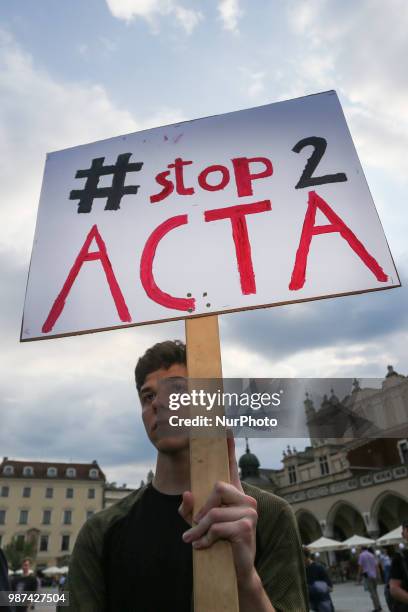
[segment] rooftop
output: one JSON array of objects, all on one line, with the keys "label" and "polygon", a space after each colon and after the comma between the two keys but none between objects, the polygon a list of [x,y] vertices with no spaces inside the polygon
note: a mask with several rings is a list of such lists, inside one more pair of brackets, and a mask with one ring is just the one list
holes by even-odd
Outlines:
[{"label": "rooftop", "polygon": [[105,476],[98,464],[96,460],[89,463],[73,463],[45,462],[25,460],[13,460],[5,456],[0,464],[0,477],[11,478],[19,478],[42,479],[53,480],[58,479],[75,480],[104,481],[106,480]]}]

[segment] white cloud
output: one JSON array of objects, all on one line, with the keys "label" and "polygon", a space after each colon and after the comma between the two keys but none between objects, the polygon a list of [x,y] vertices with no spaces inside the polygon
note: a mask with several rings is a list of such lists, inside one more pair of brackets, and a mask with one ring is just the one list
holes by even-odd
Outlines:
[{"label": "white cloud", "polygon": [[[143,438],[131,379],[133,362],[152,342],[183,336],[183,323],[169,324],[21,345],[17,342],[24,290],[24,275],[31,245],[45,152],[147,127],[183,120],[182,112],[169,108],[154,108],[148,121],[141,122],[125,109],[118,108],[105,88],[52,78],[46,71],[38,67],[16,42],[4,32],[0,35],[0,177],[2,188],[2,244],[9,260],[14,255],[17,271],[6,259],[8,274],[2,284],[11,295],[2,298],[2,352],[0,360],[0,381],[5,401],[0,444],[7,455],[55,452],[60,459],[70,453],[80,460],[98,458],[111,479],[138,485],[150,466],[150,450],[137,448]],[[359,153],[370,166],[384,169],[406,181],[408,133],[407,120],[408,89],[405,64],[408,3],[400,0],[393,0],[393,10],[378,0],[356,3],[303,2],[295,0],[289,18],[297,43],[278,69],[288,77],[286,87],[297,94],[336,87],[346,102],[346,112]],[[342,320],[341,332],[345,338],[343,312],[330,320],[330,311],[315,303],[309,307],[322,313],[316,325],[316,337],[297,338],[296,307],[289,309],[292,320],[284,329],[294,340],[284,354],[275,327],[260,314],[263,338],[275,349],[268,356],[259,339],[251,344],[248,337],[240,344],[236,328],[222,347],[225,376],[300,376],[372,374],[381,375],[389,361],[405,374],[407,362],[405,320],[398,319],[396,327],[377,337],[370,326],[363,337],[360,329],[368,318],[366,303],[359,313],[349,312],[360,319],[354,335],[345,337],[350,346],[336,346],[340,338],[328,339],[328,322]],[[165,17],[192,33],[203,16],[185,0],[107,0],[111,12],[120,20],[145,19],[152,27]],[[265,60],[246,81],[246,93],[257,99],[263,95],[264,81],[278,76],[276,65]],[[236,33],[241,12],[237,1],[218,1],[220,19],[226,29]],[[375,320],[395,318],[395,307],[401,298],[395,292],[395,299]],[[273,93],[278,98],[291,97],[281,90],[285,80],[280,79]],[[236,314],[222,317],[223,331]],[[85,45],[77,50],[86,55],[91,50]],[[270,444],[264,452],[270,466]],[[395,222],[404,227],[402,214]],[[373,293],[372,304],[380,299]],[[317,343],[322,334],[325,344]]]},{"label": "white cloud", "polygon": [[220,0],[218,6],[218,10],[220,18],[223,24],[224,29],[238,34],[238,22],[243,13],[239,6],[239,0]]},{"label": "white cloud", "polygon": [[111,100],[105,89],[99,85],[86,85],[54,79],[42,69],[35,66],[30,56],[5,32],[0,30],[0,154],[2,161],[0,168],[0,182],[2,186],[2,234],[0,238],[0,245],[27,257],[30,251],[45,156],[47,152],[130,132],[160,124],[179,121],[182,116],[180,111],[167,108],[156,108],[151,118],[141,122],[126,110],[118,108]]},{"label": "white cloud", "polygon": [[89,51],[89,47],[86,43],[82,43],[77,45],[77,50],[80,55],[84,57],[86,57]]},{"label": "white cloud", "polygon": [[141,18],[146,20],[152,28],[153,32],[158,33],[159,29],[157,20],[161,17],[174,17],[180,26],[190,35],[195,28],[203,18],[203,14],[199,11],[192,8],[187,8],[179,4],[174,0],[106,0],[108,7],[114,17],[130,22],[136,18]]},{"label": "white cloud", "polygon": [[357,339],[354,343],[322,346],[316,347],[312,346],[286,356],[266,358],[240,344],[230,343],[223,351],[223,370],[226,377],[249,378],[247,377],[266,378],[275,377],[290,378],[294,377],[354,378],[357,372],[359,377],[384,377],[386,373],[386,366],[391,363],[396,367],[397,371],[407,375],[406,363],[408,334],[400,331],[397,333],[388,335],[386,344],[382,341],[372,341],[362,342]]},{"label": "white cloud", "polygon": [[312,3],[306,0],[294,0],[288,4],[288,23],[300,42],[297,53],[292,57],[290,64],[296,77],[291,80],[295,95],[300,91],[312,92],[324,89],[336,88],[346,102],[345,109],[353,135],[364,162],[386,171],[401,181],[406,181],[408,174],[408,156],[404,154],[408,145],[408,117],[406,111],[408,103],[408,84],[405,59],[408,53],[408,40],[406,36],[408,25],[408,5],[405,0],[393,0],[392,9],[381,0],[364,0],[358,3],[332,3],[325,0],[317,0]]},{"label": "white cloud", "polygon": [[184,28],[187,34],[191,34],[195,28],[203,18],[202,12],[191,10],[193,9],[187,9],[179,5],[175,5],[173,10],[176,18],[179,22]]},{"label": "white cloud", "polygon": [[260,71],[254,73],[250,75],[250,83],[248,89],[248,93],[249,97],[253,98],[257,98],[261,94],[263,93],[265,88],[264,81],[266,76],[264,72]]},{"label": "white cloud", "polygon": [[63,460],[71,456],[79,461],[102,457],[100,462],[110,465],[142,461],[154,454],[147,443],[138,414],[137,399],[132,378],[135,359],[155,342],[179,335],[180,325],[164,325],[65,339],[62,343],[57,341],[19,345],[18,341],[25,284],[41,181],[46,152],[161,124],[180,121],[181,111],[159,107],[152,109],[151,117],[143,121],[137,120],[129,111],[116,107],[104,88],[98,85],[85,85],[53,78],[44,70],[35,65],[31,57],[5,31],[0,31],[0,181],[2,187],[0,253],[0,273],[2,286],[0,380],[3,423],[0,434],[0,445],[9,457],[28,455],[39,457],[47,453]]},{"label": "white cloud", "polygon": [[243,94],[250,99],[250,104],[261,104],[270,101],[265,95],[265,84],[267,77],[267,73],[263,70],[257,70],[252,67],[242,66],[240,69],[241,76],[240,81],[240,88]]},{"label": "white cloud", "polygon": [[104,89],[98,85],[88,86],[54,81],[45,71],[35,67],[30,57],[4,32],[0,32],[0,154],[2,161],[0,169],[0,180],[2,187],[2,226],[6,231],[2,232],[1,243],[4,247],[26,253],[30,250],[43,166],[46,152],[110,136],[117,133],[133,131],[139,126],[128,112],[114,107]]}]

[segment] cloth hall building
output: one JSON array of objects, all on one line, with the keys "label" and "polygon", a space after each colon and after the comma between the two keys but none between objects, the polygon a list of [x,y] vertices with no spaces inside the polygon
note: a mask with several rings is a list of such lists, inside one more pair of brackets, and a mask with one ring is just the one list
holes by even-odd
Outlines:
[{"label": "cloth hall building", "polygon": [[[355,381],[351,393],[341,401],[332,393],[330,397],[325,397],[321,406],[316,408],[307,396],[304,403],[311,445],[301,451],[288,447],[283,456],[281,469],[262,469],[257,458],[248,448],[239,461],[242,480],[271,491],[288,500],[294,509],[303,543],[307,544],[322,536],[343,540],[355,534],[376,538],[399,526],[408,516],[408,377],[396,373],[390,365],[380,389],[360,388],[359,382]],[[341,438],[327,439],[319,437],[319,423],[331,420],[340,408],[350,416],[350,423],[369,417],[372,427],[365,437],[349,437],[347,429]],[[382,437],[375,436],[376,426]]]}]

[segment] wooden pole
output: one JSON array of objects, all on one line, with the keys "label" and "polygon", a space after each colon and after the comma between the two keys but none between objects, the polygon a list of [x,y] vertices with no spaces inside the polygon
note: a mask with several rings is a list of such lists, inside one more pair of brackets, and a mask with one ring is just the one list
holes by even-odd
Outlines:
[{"label": "wooden pole", "polygon": [[[218,541],[208,549],[193,551],[194,597],[194,612],[239,612],[238,596],[235,570],[230,542]],[[206,500],[217,480],[230,482],[227,442],[225,437],[202,436],[190,439],[190,457],[191,487],[195,502],[194,512],[198,511]],[[222,379],[221,357],[218,324],[218,316],[211,316],[186,319],[187,368],[189,378]]]}]

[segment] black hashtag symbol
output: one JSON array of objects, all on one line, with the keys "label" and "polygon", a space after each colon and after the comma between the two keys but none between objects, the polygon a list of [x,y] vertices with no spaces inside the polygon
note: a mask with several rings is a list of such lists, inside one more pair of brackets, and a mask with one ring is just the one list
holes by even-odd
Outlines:
[{"label": "black hashtag symbol", "polygon": [[[93,202],[94,198],[108,198],[104,210],[119,210],[122,196],[130,194],[136,194],[140,185],[124,186],[127,172],[133,172],[140,171],[144,162],[128,163],[132,153],[119,154],[115,165],[103,165],[105,157],[97,158],[93,159],[90,168],[85,170],[78,170],[74,178],[87,178],[84,188],[80,190],[71,190],[69,200],[79,200],[77,213],[87,213],[91,212]],[[111,187],[98,187],[100,176],[113,174]]]}]

